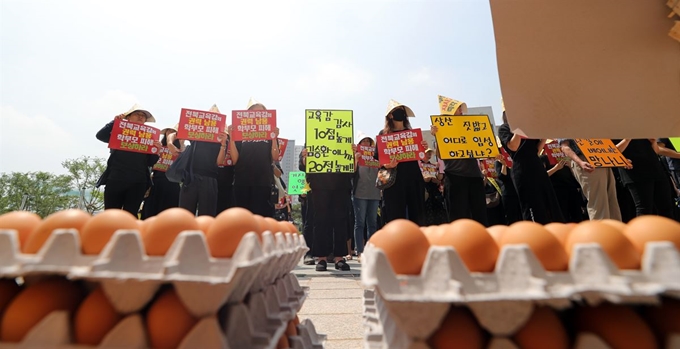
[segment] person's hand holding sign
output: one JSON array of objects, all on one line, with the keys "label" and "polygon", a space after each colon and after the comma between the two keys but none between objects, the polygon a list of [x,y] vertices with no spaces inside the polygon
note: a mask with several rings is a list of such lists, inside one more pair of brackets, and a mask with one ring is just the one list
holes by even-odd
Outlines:
[{"label": "person's hand holding sign", "polygon": [[280,131],[278,127],[276,127],[274,131],[275,135],[275,138],[278,138]]},{"label": "person's hand holding sign", "polygon": [[426,140],[423,140],[421,143],[422,148],[423,146],[423,150],[428,149],[429,147],[429,145]]},{"label": "person's hand holding sign", "polygon": [[162,143],[159,141],[154,141],[153,143],[155,147],[160,148],[158,149],[162,148]]},{"label": "person's hand holding sign", "polygon": [[226,132],[220,132],[217,137],[217,139],[220,143],[222,146],[226,146],[227,139],[228,137]]},{"label": "person's hand holding sign", "polygon": [[398,161],[397,160],[393,158],[390,163],[385,165],[384,167],[388,169],[393,169],[397,167],[398,163]]},{"label": "person's hand holding sign", "polygon": [[623,167],[628,170],[634,169],[633,168],[633,164],[632,160],[628,159],[625,160],[627,160],[627,164]]},{"label": "person's hand holding sign", "polygon": [[438,131],[438,127],[434,125],[431,125],[430,130],[431,133],[434,137]]},{"label": "person's hand holding sign", "polygon": [[116,116],[115,115],[114,120],[121,120],[125,119],[126,115],[125,117],[125,114],[120,114]]},{"label": "person's hand holding sign", "polygon": [[594,167],[589,163],[581,160],[578,164],[583,170],[589,173],[593,172],[594,171]]}]

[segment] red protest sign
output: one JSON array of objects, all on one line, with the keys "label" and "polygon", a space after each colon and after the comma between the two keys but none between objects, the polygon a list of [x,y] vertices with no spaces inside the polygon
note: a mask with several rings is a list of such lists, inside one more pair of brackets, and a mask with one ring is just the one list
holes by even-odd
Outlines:
[{"label": "red protest sign", "polygon": [[182,109],[181,112],[179,125],[179,129],[177,133],[177,138],[184,140],[191,140],[209,142],[218,142],[218,134],[225,130],[226,120],[226,116],[225,115],[213,112],[187,109]]},{"label": "red protest sign", "polygon": [[375,147],[359,145],[357,150],[360,155],[357,160],[357,166],[369,167],[373,167],[375,168],[379,167],[379,162],[374,159]]},{"label": "red protest sign", "polygon": [[115,119],[108,145],[108,148],[112,149],[151,154],[156,154],[161,150],[154,145],[154,142],[159,141],[160,135],[160,130],[156,128],[142,124],[130,122],[131,121]]},{"label": "red protest sign", "polygon": [[564,153],[561,149],[560,144],[555,140],[552,141],[544,145],[544,152],[547,156],[550,164],[554,166],[559,162],[563,160],[570,160]]},{"label": "red protest sign", "polygon": [[162,172],[166,172],[175,160],[176,160],[177,156],[174,156],[167,147],[162,147],[159,154],[160,156],[158,162],[153,166],[153,170]]},{"label": "red protest sign", "polygon": [[481,167],[483,171],[486,175],[486,177],[492,178],[496,178],[498,177],[498,173],[496,171],[495,165],[496,159],[492,158],[487,158],[485,159],[480,159],[479,162]]},{"label": "red protest sign", "polygon": [[513,161],[511,157],[504,148],[501,147],[500,150],[501,154],[503,157],[508,168],[512,168],[513,166]]},{"label": "red protest sign", "polygon": [[420,165],[421,172],[424,178],[436,178],[438,174],[439,171],[438,164],[434,164],[429,162],[425,163],[421,161],[419,161],[419,167]]},{"label": "red protest sign", "polygon": [[285,152],[287,148],[288,143],[288,139],[286,139],[278,138],[279,156],[278,161],[281,162],[285,154]]},{"label": "red protest sign", "polygon": [[386,135],[381,135],[377,136],[377,141],[379,152],[379,161],[381,165],[389,164],[394,159],[398,162],[416,161],[425,158],[424,149],[422,149],[422,133],[420,129],[415,129],[411,130],[407,130]]},{"label": "red protest sign", "polygon": [[276,110],[266,110],[264,111],[232,111],[232,128],[231,133],[235,141],[245,141],[268,140],[274,139],[276,136],[275,132],[276,126]]}]

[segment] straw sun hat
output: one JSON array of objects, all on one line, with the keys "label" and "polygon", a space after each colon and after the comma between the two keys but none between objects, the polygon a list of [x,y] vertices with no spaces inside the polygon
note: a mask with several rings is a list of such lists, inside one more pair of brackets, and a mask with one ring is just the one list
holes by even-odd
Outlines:
[{"label": "straw sun hat", "polygon": [[134,104],[130,110],[129,110],[123,114],[126,117],[136,111],[142,112],[146,117],[146,122],[148,122],[155,123],[156,121],[152,114],[149,112],[145,110],[140,106],[138,104]]},{"label": "straw sun hat", "polygon": [[249,110],[253,107],[257,105],[259,105],[263,108],[266,109],[266,107],[261,103],[256,100],[252,97],[251,97],[248,102],[247,108],[245,109]]},{"label": "straw sun hat", "polygon": [[459,108],[463,114],[467,114],[468,110],[466,103],[447,97],[438,94],[438,99],[440,111],[440,115],[454,115]]},{"label": "straw sun hat", "polygon": [[398,102],[398,101],[391,99],[388,103],[388,105],[387,110],[385,115],[386,117],[390,114],[391,114],[393,110],[399,107],[404,107],[407,117],[415,117],[415,115],[411,108]]}]

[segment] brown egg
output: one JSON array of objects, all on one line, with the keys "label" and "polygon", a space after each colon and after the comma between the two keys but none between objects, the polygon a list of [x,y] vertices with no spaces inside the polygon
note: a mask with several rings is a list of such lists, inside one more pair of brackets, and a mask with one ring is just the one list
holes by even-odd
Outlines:
[{"label": "brown egg", "polygon": [[230,208],[219,214],[207,234],[207,242],[213,257],[222,258],[228,258],[232,257],[244,235],[250,232],[256,232],[260,227],[256,219],[250,211],[242,208]]},{"label": "brown egg", "polygon": [[164,256],[173,243],[176,237],[183,231],[195,231],[200,229],[194,215],[182,208],[171,208],[161,212],[149,225],[142,237],[147,255],[154,256]]},{"label": "brown egg", "polygon": [[615,305],[607,303],[594,307],[589,307],[585,306],[577,308],[575,313],[574,324],[578,333],[587,332],[592,333],[598,336],[604,341],[613,349],[654,349],[658,348],[655,338],[651,330],[639,315],[629,307],[624,305]]},{"label": "brown egg", "polygon": [[627,227],[628,226],[624,223],[620,221],[611,219],[605,219],[600,221],[602,223],[604,223],[614,227],[620,230],[621,231],[625,231],[625,230]]},{"label": "brown egg", "polygon": [[280,232],[280,228],[278,223],[279,222],[274,219],[269,217],[265,217],[264,220],[266,222],[267,226],[266,230],[271,232],[271,233],[275,234]]},{"label": "brown egg", "polygon": [[0,229],[10,229],[17,230],[18,234],[19,245],[20,247],[24,246],[30,234],[41,222],[41,218],[37,214],[26,211],[13,211],[0,215]]},{"label": "brown egg", "polygon": [[135,230],[139,229],[138,221],[135,216],[126,211],[119,209],[108,209],[91,218],[83,227],[81,231],[81,243],[83,253],[89,255],[99,254],[103,249],[117,230],[122,229],[128,229]]},{"label": "brown egg", "polygon": [[291,223],[293,222],[286,221],[285,224],[288,225],[289,229],[291,233],[299,233],[299,231],[295,224]]},{"label": "brown egg", "polygon": [[258,237],[261,237],[262,233],[264,233],[267,229],[268,231],[268,224],[262,216],[258,215],[253,215],[253,217],[257,223],[257,227],[255,231],[258,235]]},{"label": "brown egg", "polygon": [[568,261],[567,253],[557,238],[553,235],[541,225],[533,222],[526,221],[522,221],[513,224],[504,232],[501,238],[501,248],[508,245],[523,244],[527,244],[546,270],[551,271],[562,271],[567,269]]},{"label": "brown egg", "polygon": [[487,231],[497,244],[497,246],[500,242],[503,233],[507,230],[508,226],[502,225],[495,225],[488,228],[487,227]]},{"label": "brown egg", "polygon": [[471,312],[466,308],[452,306],[449,312],[443,320],[439,328],[431,336],[428,341],[432,349],[479,349],[484,348],[485,344],[484,333]]},{"label": "brown egg", "polygon": [[276,348],[279,349],[289,349],[290,347],[289,341],[287,336],[284,333],[280,338],[277,344]]},{"label": "brown egg", "polygon": [[519,347],[519,349],[542,349],[546,348],[557,349],[569,349],[569,338],[565,328],[558,317],[556,313],[553,309],[546,307],[537,307],[525,325],[514,335],[513,340]]},{"label": "brown egg", "polygon": [[430,245],[427,238],[422,232],[417,225],[410,221],[402,219],[398,219],[387,224],[370,238],[371,243],[384,251],[395,273],[399,274],[416,275],[420,274],[423,265],[429,249]]},{"label": "brown egg", "polygon": [[[657,306],[649,306],[645,308],[644,317],[648,324],[657,336],[659,342],[662,343],[666,342],[670,334],[680,334],[680,300],[671,298],[664,298],[661,305]],[[663,348],[667,347],[665,344]]]},{"label": "brown egg", "polygon": [[139,220],[137,221],[139,226],[140,234],[143,237],[146,232],[151,224],[152,222],[156,220],[156,216],[151,216],[153,217],[149,217],[144,220]]},{"label": "brown egg", "polygon": [[647,242],[656,241],[668,241],[673,243],[678,250],[680,250],[680,223],[665,217],[649,215],[638,217],[630,221],[623,232],[633,244],[640,254],[644,253],[644,249]]},{"label": "brown egg", "polygon": [[118,323],[124,317],[117,312],[106,296],[100,285],[88,295],[78,308],[75,314],[74,321],[74,327],[75,343],[94,346],[98,345],[101,341]]},{"label": "brown egg", "polygon": [[58,212],[57,212],[45,218],[31,233],[22,249],[22,253],[32,254],[37,253],[55,229],[75,229],[82,233],[82,228],[91,217],[89,214],[83,211],[74,209],[70,209]]},{"label": "brown egg", "polygon": [[574,250],[574,245],[582,243],[596,243],[600,245],[603,250],[620,269],[640,269],[640,255],[635,249],[633,245],[627,237],[620,231],[611,225],[595,221],[587,221],[579,224],[571,232],[567,241],[566,248],[571,259]]},{"label": "brown egg", "polygon": [[63,279],[46,279],[26,287],[17,295],[14,298],[6,309],[0,324],[0,341],[11,342],[20,342],[28,332],[46,316],[50,313],[57,310],[64,310],[72,313],[77,307],[83,296],[83,292],[77,284]]},{"label": "brown egg", "polygon": [[214,217],[206,215],[196,217],[196,222],[198,223],[199,229],[205,233],[209,230],[210,226],[214,223],[215,219]]},{"label": "brown egg", "polygon": [[286,336],[296,336],[298,335],[297,326],[295,322],[295,320],[292,320],[288,322],[288,324],[285,334],[286,332]]},{"label": "brown egg", "polygon": [[549,223],[543,227],[556,237],[563,246],[566,246],[567,239],[571,231],[577,224],[570,223],[566,224],[562,223]]},{"label": "brown egg", "polygon": [[146,321],[147,332],[150,341],[151,347],[158,349],[173,349],[177,347],[185,337],[198,322],[198,319],[191,315],[179,298],[174,289],[170,288],[162,292],[153,303],[148,310]]},{"label": "brown egg", "polygon": [[0,279],[0,320],[2,317],[3,311],[13,298],[18,294],[21,289],[19,285],[16,283],[14,279]]},{"label": "brown egg", "polygon": [[442,226],[432,230],[432,233],[428,234],[428,240],[432,246],[449,246],[453,247],[471,272],[490,272],[494,270],[499,251],[498,247],[495,240],[491,236],[483,225],[471,219],[459,219],[448,225]]}]

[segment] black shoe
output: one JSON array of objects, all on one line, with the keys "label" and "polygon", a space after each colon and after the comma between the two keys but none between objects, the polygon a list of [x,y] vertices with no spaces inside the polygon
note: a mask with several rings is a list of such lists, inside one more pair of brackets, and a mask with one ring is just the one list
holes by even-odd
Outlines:
[{"label": "black shoe", "polygon": [[327,271],[327,262],[325,260],[320,260],[316,266],[316,271]]},{"label": "black shoe", "polygon": [[315,261],[314,258],[310,255],[305,255],[303,260],[303,264],[308,265],[315,265]]},{"label": "black shoe", "polygon": [[345,260],[341,260],[335,263],[335,269],[343,271],[348,271],[350,270],[350,266],[347,264]]}]

